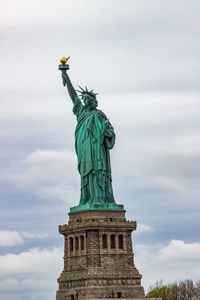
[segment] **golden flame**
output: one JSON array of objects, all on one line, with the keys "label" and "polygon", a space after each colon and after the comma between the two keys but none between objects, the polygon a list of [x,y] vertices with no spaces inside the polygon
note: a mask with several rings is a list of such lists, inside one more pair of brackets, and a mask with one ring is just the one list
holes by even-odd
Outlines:
[{"label": "golden flame", "polygon": [[67,58],[63,57],[60,59],[60,62],[63,64],[65,64],[68,60],[70,57],[69,55]]}]

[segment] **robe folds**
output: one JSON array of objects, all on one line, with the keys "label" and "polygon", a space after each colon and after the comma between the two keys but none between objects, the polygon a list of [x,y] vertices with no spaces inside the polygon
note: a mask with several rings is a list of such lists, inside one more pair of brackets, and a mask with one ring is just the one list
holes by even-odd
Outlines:
[{"label": "robe folds", "polygon": [[103,112],[97,109],[89,110],[82,103],[78,96],[74,102],[73,111],[77,119],[77,125],[75,131],[75,145],[78,162],[78,168],[81,178],[81,191],[80,204],[93,203],[99,203],[99,204],[116,202],[114,200],[112,186],[111,170],[109,150],[113,148],[115,141],[115,134],[112,126]]}]

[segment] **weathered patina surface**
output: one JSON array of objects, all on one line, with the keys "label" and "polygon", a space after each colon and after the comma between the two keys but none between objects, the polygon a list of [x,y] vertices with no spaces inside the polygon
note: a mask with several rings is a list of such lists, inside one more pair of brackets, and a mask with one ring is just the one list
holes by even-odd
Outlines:
[{"label": "weathered patina surface", "polygon": [[81,88],[80,92],[82,100],[78,97],[76,90],[74,88],[66,71],[70,68],[63,61],[59,68],[62,72],[63,84],[67,86],[70,97],[73,103],[73,112],[76,116],[77,122],[75,133],[75,145],[78,162],[78,168],[81,178],[81,193],[79,205],[71,208],[71,212],[74,212],[82,210],[95,209],[106,209],[123,210],[123,205],[116,204],[114,199],[112,187],[111,167],[110,162],[110,156],[109,152],[113,147],[115,143],[115,135],[114,130],[110,122],[106,116],[102,111],[97,109],[98,101],[97,103],[96,94],[92,91],[85,90]]}]

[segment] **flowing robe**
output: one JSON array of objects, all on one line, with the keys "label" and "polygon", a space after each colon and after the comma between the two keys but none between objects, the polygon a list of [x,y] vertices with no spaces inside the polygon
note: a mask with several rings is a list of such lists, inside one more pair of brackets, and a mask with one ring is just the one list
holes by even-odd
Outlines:
[{"label": "flowing robe", "polygon": [[115,134],[112,126],[103,112],[96,109],[89,111],[82,103],[80,99],[77,96],[74,104],[73,111],[77,118],[77,124],[75,132],[75,146],[78,159],[78,169],[81,176],[81,191],[80,204],[93,203],[97,203],[101,204],[106,203],[111,203],[115,202],[114,200],[112,188],[111,170],[109,150],[113,148],[115,141]]}]

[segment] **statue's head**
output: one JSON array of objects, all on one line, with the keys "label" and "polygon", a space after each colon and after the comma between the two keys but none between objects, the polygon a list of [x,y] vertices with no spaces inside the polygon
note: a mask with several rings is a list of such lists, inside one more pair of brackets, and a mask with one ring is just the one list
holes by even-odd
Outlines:
[{"label": "statue's head", "polygon": [[77,91],[81,94],[81,97],[83,101],[85,106],[91,108],[89,109],[94,109],[98,106],[98,102],[96,98],[96,96],[97,94],[93,92],[93,89],[92,91],[88,91],[87,86],[85,90],[83,89],[79,86],[81,89],[81,91]]}]

